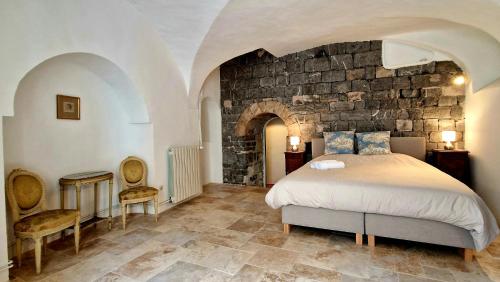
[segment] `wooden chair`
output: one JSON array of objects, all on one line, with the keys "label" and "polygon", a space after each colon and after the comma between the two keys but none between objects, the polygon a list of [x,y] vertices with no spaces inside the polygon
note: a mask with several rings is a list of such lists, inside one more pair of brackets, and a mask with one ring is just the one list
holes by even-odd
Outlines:
[{"label": "wooden chair", "polygon": [[67,228],[74,226],[75,249],[77,255],[79,251],[80,221],[80,215],[79,211],[66,209],[46,210],[45,195],[46,186],[42,179],[34,173],[19,169],[15,169],[8,175],[7,190],[7,196],[12,212],[16,242],[16,250],[18,265],[21,266],[22,258],[22,240],[26,238],[34,239],[35,243],[35,254],[36,272],[38,275],[41,271],[41,265],[42,239],[45,250],[47,242],[47,236],[61,231]]},{"label": "wooden chair", "polygon": [[125,230],[126,224],[127,204],[143,203],[144,214],[147,214],[147,202],[153,200],[155,212],[155,221],[158,222],[158,189],[147,186],[147,167],[144,161],[136,157],[130,156],[121,162],[120,167],[120,175],[122,190],[119,194],[119,198],[121,205],[123,230]]}]

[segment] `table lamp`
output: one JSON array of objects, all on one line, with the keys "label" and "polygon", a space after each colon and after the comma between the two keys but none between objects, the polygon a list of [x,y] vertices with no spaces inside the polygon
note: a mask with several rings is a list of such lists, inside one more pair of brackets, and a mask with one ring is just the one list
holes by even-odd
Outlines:
[{"label": "table lamp", "polygon": [[300,137],[298,136],[290,136],[289,140],[291,147],[292,145],[292,150],[293,152],[297,152],[298,151],[298,147],[297,147],[300,143]]},{"label": "table lamp", "polygon": [[443,147],[447,150],[453,150],[454,148],[453,144],[451,142],[457,141],[456,140],[456,132],[454,131],[443,131],[442,134],[442,140],[446,142],[445,147]]}]

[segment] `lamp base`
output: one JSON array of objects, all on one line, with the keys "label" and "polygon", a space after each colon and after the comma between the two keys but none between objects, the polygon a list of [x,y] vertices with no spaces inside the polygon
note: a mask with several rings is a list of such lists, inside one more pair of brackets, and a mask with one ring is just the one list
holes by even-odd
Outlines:
[{"label": "lamp base", "polygon": [[453,150],[454,148],[453,144],[451,142],[447,142],[444,147],[445,150]]},{"label": "lamp base", "polygon": [[298,150],[298,149],[297,145],[293,145],[292,148],[292,152],[297,152]]}]

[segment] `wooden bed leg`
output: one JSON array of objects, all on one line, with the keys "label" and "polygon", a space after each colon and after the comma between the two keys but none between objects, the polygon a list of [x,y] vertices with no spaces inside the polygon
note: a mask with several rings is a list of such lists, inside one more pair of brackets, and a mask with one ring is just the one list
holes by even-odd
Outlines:
[{"label": "wooden bed leg", "polygon": [[360,245],[359,246],[363,245],[363,235],[360,233],[356,233],[356,245]]},{"label": "wooden bed leg", "polygon": [[375,247],[375,236],[373,235],[368,235],[368,246],[371,247]]},{"label": "wooden bed leg", "polygon": [[285,234],[289,234],[290,232],[290,224],[283,224],[283,231]]},{"label": "wooden bed leg", "polygon": [[472,262],[474,255],[474,250],[469,248],[465,248],[464,251],[464,261],[468,263]]}]

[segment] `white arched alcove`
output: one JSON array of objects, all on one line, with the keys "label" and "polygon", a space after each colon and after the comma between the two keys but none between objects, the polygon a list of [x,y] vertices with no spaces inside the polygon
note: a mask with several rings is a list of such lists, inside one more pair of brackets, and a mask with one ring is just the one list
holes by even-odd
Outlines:
[{"label": "white arched alcove", "polygon": [[[115,173],[115,183],[113,200],[114,204],[118,203],[117,194],[120,190],[117,179],[119,162],[129,155],[139,156],[151,164],[153,159],[153,132],[152,125],[148,123],[137,124],[130,121],[147,121],[148,117],[146,106],[125,74],[113,63],[99,56],[86,53],[71,53],[54,57],[41,63],[26,74],[19,84],[16,93],[14,103],[14,116],[3,118],[4,151],[5,171],[7,173],[16,168],[23,168],[39,174],[47,184],[47,203],[49,209],[60,208],[58,179],[66,174],[94,170],[107,170]],[[61,94],[80,97],[81,107],[80,112],[81,120],[64,120],[56,118],[56,94]],[[92,215],[93,210],[93,189],[84,189],[82,196],[82,216]],[[107,207],[107,187],[101,185],[99,210],[104,211]],[[75,208],[75,197],[74,190],[70,189],[66,196],[66,203]]]}]

